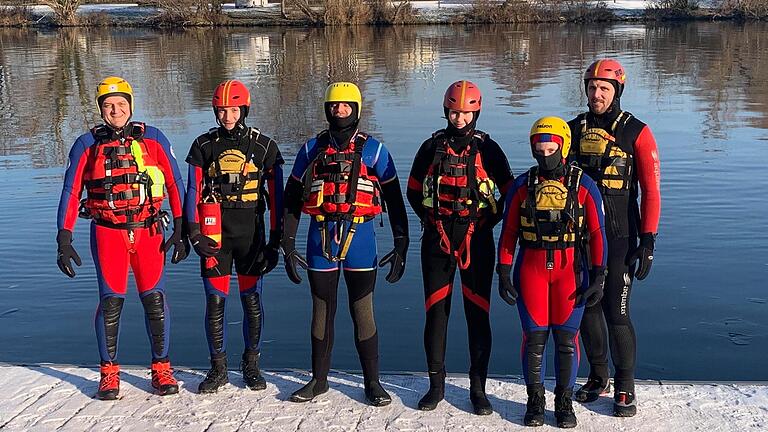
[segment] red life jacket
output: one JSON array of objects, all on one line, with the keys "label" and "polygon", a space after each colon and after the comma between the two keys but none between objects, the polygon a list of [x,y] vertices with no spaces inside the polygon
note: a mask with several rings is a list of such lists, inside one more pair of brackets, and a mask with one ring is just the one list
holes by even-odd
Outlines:
[{"label": "red life jacket", "polygon": [[318,154],[309,166],[304,178],[303,212],[313,216],[319,221],[327,219],[336,220],[344,219],[360,221],[372,219],[383,211],[378,178],[370,172],[362,160],[363,148],[369,136],[359,132],[344,150],[339,150],[330,145],[330,137],[328,131],[323,131],[317,137]]},{"label": "red life jacket", "polygon": [[82,201],[81,216],[94,219],[97,224],[124,229],[147,227],[157,222],[164,196],[164,178],[156,160],[149,151],[143,139],[144,123],[129,123],[124,129],[122,137],[117,138],[111,129],[102,125],[91,130],[96,142],[84,174],[84,183],[88,197]]}]

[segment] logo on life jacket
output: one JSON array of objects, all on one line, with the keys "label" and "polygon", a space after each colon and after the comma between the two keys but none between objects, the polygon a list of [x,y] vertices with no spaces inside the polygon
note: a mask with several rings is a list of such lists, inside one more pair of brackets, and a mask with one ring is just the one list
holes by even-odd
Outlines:
[{"label": "logo on life jacket", "polygon": [[624,194],[630,189],[631,181],[633,156],[622,149],[617,143],[615,136],[617,130],[630,120],[631,114],[622,112],[612,124],[610,131],[600,128],[588,128],[586,116],[581,119],[581,136],[579,142],[579,152],[577,156],[577,161],[580,167],[587,170],[604,192],[608,194]]},{"label": "logo on life jacket", "polygon": [[144,123],[128,123],[120,137],[104,125],[91,130],[96,142],[93,148],[93,161],[89,165],[90,169],[84,173],[84,182],[87,192],[87,197],[82,203],[81,216],[94,219],[97,223],[118,228],[133,228],[149,226],[155,223],[164,197],[164,176],[157,163],[148,151],[143,139]]}]

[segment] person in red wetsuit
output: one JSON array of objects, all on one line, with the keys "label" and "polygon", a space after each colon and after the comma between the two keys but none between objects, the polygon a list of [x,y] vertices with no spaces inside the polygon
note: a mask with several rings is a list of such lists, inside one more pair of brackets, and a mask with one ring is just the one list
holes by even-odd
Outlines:
[{"label": "person in red wetsuit", "polygon": [[[152,352],[152,385],[162,396],[179,392],[168,357],[170,329],[170,318],[165,292],[164,266],[166,253],[173,248],[171,261],[176,264],[187,256],[188,248],[182,238],[182,205],[184,197],[184,185],[169,141],[160,130],[140,122],[130,122],[134,106],[133,92],[129,83],[120,77],[108,77],[97,86],[96,99],[104,123],[79,137],[71,148],[58,210],[58,267],[69,277],[75,277],[72,261],[79,266],[82,262],[72,245],[73,230],[78,216],[92,219],[90,230],[91,251],[96,267],[100,298],[96,313],[95,324],[101,360],[101,380],[96,397],[105,400],[116,399],[119,391],[119,366],[117,362],[118,328],[127,287],[128,268],[132,268],[146,316],[146,325]],[[167,212],[161,209],[167,191],[173,218],[173,234],[164,240],[164,232],[170,221]],[[85,188],[88,197],[81,202],[80,197]]]},{"label": "person in red wetsuit", "polygon": [[[574,142],[569,159],[595,180],[605,203],[608,258],[605,294],[602,303],[589,308],[585,312],[581,330],[582,339],[590,366],[588,382],[576,392],[575,399],[581,402],[590,402],[610,392],[610,373],[608,365],[608,345],[614,367],[614,415],[622,417],[633,416],[636,412],[634,377],[636,358],[636,335],[630,316],[630,301],[633,279],[644,280],[651,270],[660,213],[660,162],[656,143],[648,126],[629,113],[621,109],[620,101],[626,82],[625,70],[618,61],[610,59],[597,60],[587,68],[583,77],[588,100],[589,110],[569,122]],[[638,207],[638,196],[641,189],[642,197]]]},{"label": "person in red wetsuit", "polygon": [[467,324],[470,359],[470,398],[475,415],[490,415],[493,409],[484,391],[492,343],[489,315],[495,248],[492,229],[500,221],[506,191],[513,179],[507,159],[500,147],[490,136],[475,128],[482,106],[482,96],[479,88],[471,81],[461,80],[450,85],[442,99],[447,126],[437,131],[421,145],[415,157],[408,182],[407,199],[422,223],[421,263],[425,296],[426,321],[424,332],[424,341],[430,384],[429,390],[417,404],[420,410],[434,410],[444,397],[447,328],[454,280],[458,268],[460,274],[464,311]]},{"label": "person in red wetsuit", "polygon": [[[545,402],[543,381],[544,373],[544,349],[551,331],[556,346],[555,367],[555,415],[558,427],[576,427],[576,419],[572,406],[573,387],[578,369],[578,331],[585,305],[596,305],[601,298],[606,256],[603,208],[600,194],[594,182],[578,168],[565,163],[571,143],[570,130],[565,121],[556,117],[543,117],[534,124],[530,133],[531,150],[538,164],[516,179],[508,194],[506,210],[499,246],[497,272],[499,276],[499,291],[502,298],[511,305],[517,304],[524,334],[522,349],[523,372],[527,386],[528,400],[524,423],[529,426],[543,425]],[[516,245],[519,240],[520,248],[512,275],[512,264]],[[589,243],[589,252],[584,247],[585,241]]]}]

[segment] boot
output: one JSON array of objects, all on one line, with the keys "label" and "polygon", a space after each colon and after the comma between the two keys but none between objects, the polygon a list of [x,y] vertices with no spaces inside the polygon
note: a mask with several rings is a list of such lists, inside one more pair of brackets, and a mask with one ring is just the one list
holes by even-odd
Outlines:
[{"label": "boot", "polygon": [[611,389],[610,379],[593,378],[589,378],[587,382],[576,391],[574,395],[575,400],[582,403],[587,403],[595,401],[601,396],[609,394]]},{"label": "boot", "polygon": [[444,368],[437,372],[430,371],[429,374],[430,387],[428,391],[421,399],[418,403],[418,408],[423,411],[430,411],[435,409],[440,401],[444,400],[445,380],[446,374]]},{"label": "boot", "polygon": [[493,409],[491,404],[487,397],[485,390],[485,385],[486,379],[482,376],[470,376],[470,400],[472,404],[474,413],[477,415],[489,415],[493,413]]},{"label": "boot", "polygon": [[614,405],[613,414],[617,417],[633,417],[637,411],[637,402],[634,393],[630,392],[619,391],[614,394]]},{"label": "boot", "polygon": [[99,388],[95,397],[100,400],[115,400],[119,392],[120,379],[119,378],[120,367],[117,363],[111,362],[101,362],[100,371],[100,381]]},{"label": "boot", "polygon": [[537,427],[544,425],[545,401],[545,390],[543,384],[531,384],[527,386],[528,401],[527,399],[526,412],[524,418],[524,422],[525,426]]},{"label": "boot", "polygon": [[174,394],[178,393],[179,389],[177,380],[174,378],[172,369],[170,363],[166,358],[162,360],[153,360],[151,367],[152,375],[152,386],[156,389],[158,394],[162,396]]},{"label": "boot", "polygon": [[198,385],[198,393],[213,393],[217,392],[219,388],[228,383],[227,364],[226,353],[220,353],[211,356],[211,368],[208,372],[204,380]]},{"label": "boot", "polygon": [[564,390],[556,389],[555,394],[555,415],[557,426],[560,428],[574,428],[577,424],[575,413],[572,406],[572,397],[573,393],[572,390]]},{"label": "boot", "polygon": [[241,366],[244,382],[249,389],[257,391],[266,389],[266,381],[260,373],[259,366],[259,359],[260,355],[259,351],[247,351],[243,354]]},{"label": "boot", "polygon": [[329,390],[329,388],[327,380],[316,380],[314,377],[312,380],[291,395],[289,399],[290,401],[299,403],[311,401],[315,397],[325,393]]},{"label": "boot", "polygon": [[373,406],[380,407],[388,405],[391,403],[391,396],[387,393],[378,380],[375,381],[366,381],[365,386],[365,396],[367,401]]}]

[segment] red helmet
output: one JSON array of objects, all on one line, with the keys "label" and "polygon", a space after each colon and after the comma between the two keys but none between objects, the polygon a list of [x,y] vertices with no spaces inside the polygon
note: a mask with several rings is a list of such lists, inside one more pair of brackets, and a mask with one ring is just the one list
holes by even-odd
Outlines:
[{"label": "red helmet", "polygon": [[478,87],[470,81],[462,80],[451,84],[446,91],[443,104],[446,109],[450,110],[468,112],[476,112],[481,110],[482,95]]},{"label": "red helmet", "polygon": [[611,59],[602,59],[594,62],[587,68],[584,74],[585,87],[591,79],[607,80],[615,83],[616,91],[616,96],[620,97],[625,85],[626,79],[626,75],[623,67],[618,61]]},{"label": "red helmet", "polygon": [[246,107],[243,117],[247,116],[247,112],[250,105],[250,92],[242,82],[235,80],[227,80],[218,85],[215,90],[212,100],[212,105],[214,109],[228,107]]}]

